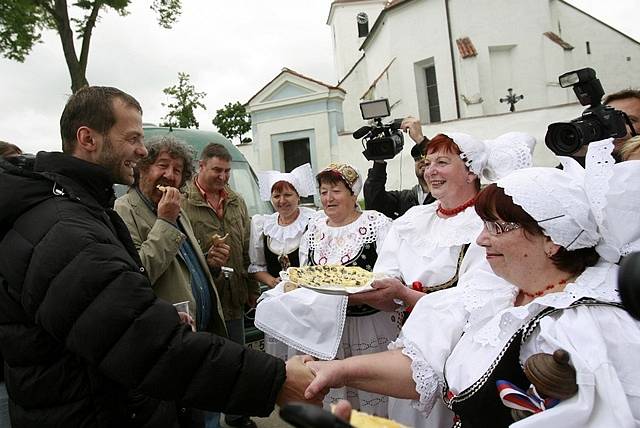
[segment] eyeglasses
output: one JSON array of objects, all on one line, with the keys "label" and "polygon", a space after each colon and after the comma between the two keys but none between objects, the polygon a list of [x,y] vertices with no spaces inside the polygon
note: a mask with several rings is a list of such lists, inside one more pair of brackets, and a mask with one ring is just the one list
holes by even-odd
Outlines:
[{"label": "eyeglasses", "polygon": [[499,221],[484,221],[484,226],[488,233],[495,236],[514,230],[518,229],[522,226],[518,223]]}]

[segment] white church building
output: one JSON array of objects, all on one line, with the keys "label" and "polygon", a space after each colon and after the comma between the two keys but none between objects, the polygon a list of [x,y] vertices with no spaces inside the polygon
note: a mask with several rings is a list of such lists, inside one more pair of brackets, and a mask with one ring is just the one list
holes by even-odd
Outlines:
[{"label": "white church building", "polygon": [[[528,132],[539,140],[534,159],[538,165],[554,165],[555,158],[543,143],[548,123],[570,120],[580,115],[584,107],[578,104],[573,91],[559,86],[557,77],[565,72],[585,67],[594,68],[606,92],[640,86],[640,43],[562,0],[333,0],[326,23],[331,26],[337,83],[326,83],[285,68],[246,103],[252,122],[253,143],[238,146],[256,170],[274,169],[288,171],[305,162],[310,162],[315,172],[333,161],[345,161],[357,166],[364,175],[369,164],[362,154],[362,145],[350,135],[353,131],[366,124],[360,115],[359,102],[387,97],[391,108],[391,118],[420,117],[426,137],[449,131],[465,132],[482,139],[492,138],[509,131]],[[409,149],[413,144],[407,135],[403,152],[388,163],[388,188],[406,188],[416,184]],[[509,88],[517,95],[523,95],[510,113],[510,104],[499,102],[508,95]]]}]

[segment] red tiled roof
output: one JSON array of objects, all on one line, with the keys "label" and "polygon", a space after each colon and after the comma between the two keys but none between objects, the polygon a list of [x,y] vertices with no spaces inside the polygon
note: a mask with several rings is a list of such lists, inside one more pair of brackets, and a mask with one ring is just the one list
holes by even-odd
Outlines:
[{"label": "red tiled roof", "polygon": [[558,35],[553,32],[549,32],[542,33],[553,42],[559,45],[560,46],[565,50],[570,50],[574,49],[574,47],[565,41]]},{"label": "red tiled roof", "polygon": [[463,59],[471,57],[477,56],[478,54],[472,42],[469,37],[464,37],[456,40],[456,42],[460,55]]},{"label": "red tiled roof", "polygon": [[288,73],[299,77],[304,79],[321,85],[333,90],[333,89],[341,91],[344,93],[347,93],[344,89],[337,86],[330,85],[321,81],[311,78],[288,68],[284,67],[281,72],[277,75],[271,80],[252,96],[244,105],[247,105],[261,92],[268,86],[284,73]]}]

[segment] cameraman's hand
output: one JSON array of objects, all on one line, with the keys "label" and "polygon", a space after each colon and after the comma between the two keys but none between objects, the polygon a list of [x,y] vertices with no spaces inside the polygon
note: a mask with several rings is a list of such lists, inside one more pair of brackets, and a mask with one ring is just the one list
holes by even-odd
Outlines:
[{"label": "cameraman's hand", "polygon": [[404,131],[409,133],[409,135],[416,144],[418,144],[423,141],[424,136],[422,132],[422,127],[419,119],[409,116],[403,120],[400,127]]}]

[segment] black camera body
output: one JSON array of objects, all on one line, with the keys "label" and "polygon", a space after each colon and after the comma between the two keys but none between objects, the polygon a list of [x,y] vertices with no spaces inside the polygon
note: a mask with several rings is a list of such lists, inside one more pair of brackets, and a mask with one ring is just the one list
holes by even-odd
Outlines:
[{"label": "black camera body", "polygon": [[581,105],[589,106],[580,117],[567,122],[561,122],[550,124],[545,137],[545,143],[556,155],[567,156],[574,154],[582,147],[592,142],[610,138],[623,138],[627,133],[626,125],[628,121],[626,114],[611,107],[600,104],[604,93],[602,86],[593,69],[589,68],[584,68],[559,75],[560,87],[572,87]]},{"label": "black camera body", "polygon": [[391,115],[387,98],[373,101],[367,101],[360,104],[360,107],[363,119],[368,120],[373,120],[373,125],[361,127],[352,134],[355,139],[361,139],[365,149],[363,154],[367,160],[384,160],[391,159],[401,152],[404,144],[404,138],[400,127],[403,119],[396,119],[387,124],[382,124],[382,118]]}]

